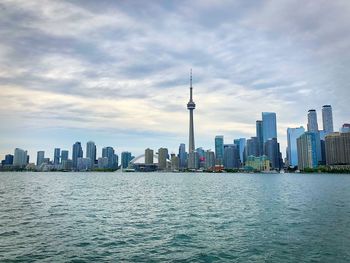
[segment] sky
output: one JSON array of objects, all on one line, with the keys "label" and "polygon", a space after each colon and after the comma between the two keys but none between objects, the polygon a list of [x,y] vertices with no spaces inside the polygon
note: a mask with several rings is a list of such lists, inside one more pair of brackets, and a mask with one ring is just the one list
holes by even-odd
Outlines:
[{"label": "sky", "polygon": [[36,159],[36,151],[45,150],[47,157],[52,157],[55,146],[72,151],[73,142],[82,141],[85,156],[86,141],[93,140],[96,144],[100,156],[102,147],[111,146],[119,153],[128,150],[136,156],[143,153],[145,148],[168,147],[170,152],[177,152],[180,143],[188,143],[188,111],[186,107],[189,97],[189,71],[193,70],[194,100],[197,106],[194,113],[195,146],[214,150],[214,135],[224,135],[226,144],[236,138],[255,136],[255,121],[261,118],[261,112],[277,112],[278,139],[285,156],[286,128],[306,126],[308,109],[317,109],[320,129],[322,125],[321,107],[325,104],[332,104],[335,131],[350,120],[350,0],[291,1],[267,0],[216,1],[212,0],[174,1],[108,1],[2,0],[0,7],[0,157],[13,152],[16,147],[28,150],[33,163]]}]

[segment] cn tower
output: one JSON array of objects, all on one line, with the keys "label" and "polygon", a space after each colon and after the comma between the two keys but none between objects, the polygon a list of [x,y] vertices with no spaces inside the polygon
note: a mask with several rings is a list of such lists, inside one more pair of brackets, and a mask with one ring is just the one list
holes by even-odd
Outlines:
[{"label": "cn tower", "polygon": [[189,153],[190,153],[194,152],[195,146],[194,137],[194,133],[193,114],[193,110],[194,110],[196,105],[195,104],[193,101],[192,96],[192,70],[191,68],[190,75],[190,99],[188,103],[187,104],[187,108],[189,111],[189,149]]}]

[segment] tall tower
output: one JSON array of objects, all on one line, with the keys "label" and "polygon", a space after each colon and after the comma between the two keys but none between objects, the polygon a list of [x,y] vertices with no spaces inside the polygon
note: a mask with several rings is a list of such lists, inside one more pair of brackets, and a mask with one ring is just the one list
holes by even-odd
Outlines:
[{"label": "tall tower", "polygon": [[322,115],[323,125],[323,129],[326,135],[327,135],[330,133],[334,132],[333,128],[333,124],[332,109],[331,105],[324,105],[322,108]]},{"label": "tall tower", "polygon": [[189,123],[189,153],[190,153],[194,152],[195,146],[194,137],[194,133],[193,114],[193,110],[194,110],[196,105],[195,104],[193,101],[192,96],[192,70],[191,68],[190,75],[190,99],[187,105],[187,109],[189,110],[189,118],[190,116]]},{"label": "tall tower", "polygon": [[318,125],[317,118],[317,114],[315,109],[310,109],[308,112],[308,118],[307,131],[310,132],[318,132]]}]

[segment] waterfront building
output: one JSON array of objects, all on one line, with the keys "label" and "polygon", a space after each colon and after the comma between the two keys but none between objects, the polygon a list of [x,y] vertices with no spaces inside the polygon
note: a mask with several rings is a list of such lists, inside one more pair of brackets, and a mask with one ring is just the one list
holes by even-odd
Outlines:
[{"label": "waterfront building", "polygon": [[98,160],[98,168],[101,169],[107,169],[108,167],[108,158],[106,157],[99,157]]},{"label": "waterfront building", "polygon": [[330,134],[326,136],[325,141],[326,163],[328,165],[350,165],[350,132],[342,133],[336,132]]},{"label": "waterfront building", "polygon": [[68,160],[69,156],[68,158],[69,154],[69,151],[67,150],[62,150],[61,153],[61,162],[65,161],[63,160]]},{"label": "waterfront building", "polygon": [[281,168],[280,153],[279,149],[279,145],[276,138],[271,138],[267,140],[264,145],[264,151],[266,154],[270,161],[271,168],[275,170],[280,170]]},{"label": "waterfront building", "polygon": [[225,144],[224,147],[224,155],[223,164],[225,169],[230,169],[239,168],[241,163],[240,162],[240,154],[237,145],[233,144]]},{"label": "waterfront building", "polygon": [[224,136],[220,135],[217,135],[215,138],[215,151],[216,163],[217,165],[221,165],[223,164],[224,146]]},{"label": "waterfront building", "polygon": [[44,163],[45,153],[44,151],[38,151],[37,154],[37,160],[36,165],[39,166],[43,163]]},{"label": "waterfront building", "polygon": [[185,144],[183,143],[181,143],[179,147],[179,155],[178,153],[179,161],[179,167],[180,169],[184,169],[187,168],[187,155],[185,147]]},{"label": "waterfront building", "polygon": [[239,146],[238,148],[239,152],[239,156],[242,167],[245,161],[246,145],[246,139],[244,138],[240,138],[235,140],[234,140],[234,144],[236,144],[235,142],[238,142]]},{"label": "waterfront building", "polygon": [[190,77],[190,97],[189,101],[187,105],[187,109],[189,110],[189,153],[194,152],[195,146],[194,131],[193,112],[195,108],[196,104],[194,103],[193,99],[192,76],[192,70],[191,68]]},{"label": "waterfront building", "polygon": [[171,170],[174,171],[178,171],[179,169],[179,157],[174,154],[171,154]]},{"label": "waterfront building", "polygon": [[60,164],[60,158],[61,152],[60,148],[55,148],[54,151],[54,165],[56,165]]},{"label": "waterfront building", "polygon": [[104,147],[102,150],[102,157],[106,157],[108,160],[108,168],[113,169],[117,169],[118,167],[118,156],[116,155],[113,147]]},{"label": "waterfront building", "polygon": [[77,162],[77,170],[80,171],[87,171],[92,169],[92,160],[89,158],[78,157]]},{"label": "waterfront building", "polygon": [[195,150],[198,152],[199,158],[199,166],[200,168],[204,168],[205,164],[205,152],[202,147],[200,147]]},{"label": "waterfront building", "polygon": [[87,141],[86,150],[86,157],[90,159],[92,163],[93,166],[96,162],[96,146],[94,142],[93,141],[89,141],[88,143]]},{"label": "waterfront building", "polygon": [[204,168],[208,170],[214,169],[215,165],[215,153],[212,151],[211,150],[207,150],[205,153],[204,157],[205,159],[205,163]]},{"label": "waterfront building", "polygon": [[294,167],[298,165],[298,161],[297,142],[297,138],[301,136],[305,131],[304,127],[300,126],[301,127],[293,128],[287,128],[287,159],[288,165]]},{"label": "waterfront building", "polygon": [[319,133],[311,132],[306,132],[300,136],[297,140],[298,163],[298,167],[300,170],[304,170],[306,168],[316,168],[318,165],[317,144],[317,134]]},{"label": "waterfront building", "polygon": [[345,123],[345,125],[344,123],[340,129],[340,132],[345,133],[346,132],[350,132],[350,124],[349,123]]},{"label": "waterfront building", "polygon": [[159,148],[158,151],[158,169],[161,170],[165,170],[167,167],[168,151],[168,149],[166,148]]},{"label": "waterfront building", "polygon": [[67,171],[71,171],[73,167],[73,161],[69,159],[63,159],[62,161],[61,159],[62,170]]},{"label": "waterfront building", "polygon": [[318,128],[317,114],[315,109],[310,109],[308,112],[307,119],[308,117],[307,131],[310,132],[317,132],[319,131]]},{"label": "waterfront building", "polygon": [[73,144],[72,155],[73,167],[74,169],[77,168],[77,162],[78,158],[82,158],[83,156],[83,152],[82,147],[80,142],[75,142],[77,143]]},{"label": "waterfront building", "polygon": [[331,105],[323,105],[322,110],[322,116],[323,126],[323,130],[326,136],[327,135],[331,133],[334,132],[333,123],[332,109]]},{"label": "waterfront building", "polygon": [[14,155],[8,154],[6,155],[5,156],[4,160],[2,160],[1,164],[3,165],[1,166],[6,166],[13,165],[13,161]]},{"label": "waterfront building", "polygon": [[262,120],[257,120],[256,123],[256,136],[258,140],[259,148],[259,154],[256,156],[261,156],[263,155],[264,147],[263,129],[263,124]]},{"label": "waterfront building", "polygon": [[154,153],[152,149],[147,148],[145,151],[145,163],[146,165],[151,164],[153,164],[153,161]]},{"label": "waterfront building", "polygon": [[15,148],[14,152],[13,165],[14,166],[18,167],[22,167],[26,166],[28,162],[28,158],[27,151],[24,150],[19,148]]},{"label": "waterfront building", "polygon": [[199,156],[198,152],[194,151],[195,152],[190,152],[188,155],[188,169],[195,170],[199,169]]},{"label": "waterfront building", "polygon": [[122,152],[121,155],[121,166],[124,170],[125,169],[129,166],[129,162],[132,160],[132,156],[131,152],[130,152],[124,151],[126,152]]},{"label": "waterfront building", "polygon": [[264,143],[269,140],[267,139],[277,138],[277,130],[276,117],[276,113],[272,112],[262,112],[262,116],[263,134],[263,143]]},{"label": "waterfront building", "polygon": [[265,155],[263,155],[258,157],[254,156],[248,156],[247,159],[246,163],[245,168],[249,170],[250,169],[257,171],[269,171],[270,169],[270,162],[269,158]]},{"label": "waterfront building", "polygon": [[259,141],[258,137],[251,137],[251,138],[247,140],[246,147],[246,155],[249,156],[260,156],[260,148]]}]

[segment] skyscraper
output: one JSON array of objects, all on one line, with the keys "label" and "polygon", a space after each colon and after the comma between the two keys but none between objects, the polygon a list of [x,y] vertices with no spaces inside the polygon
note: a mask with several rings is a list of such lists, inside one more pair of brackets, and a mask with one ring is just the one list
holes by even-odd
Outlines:
[{"label": "skyscraper", "polygon": [[326,136],[325,141],[326,161],[327,165],[350,165],[350,132],[341,133],[337,132],[333,133]]},{"label": "skyscraper", "polygon": [[72,154],[73,168],[77,169],[77,162],[78,158],[83,157],[83,151],[81,145],[81,143],[79,142],[75,142],[77,143],[73,144]]},{"label": "skyscraper", "polygon": [[326,136],[327,135],[331,133],[334,132],[333,126],[333,122],[332,109],[331,105],[324,105],[322,108],[322,114],[323,126],[323,130]]},{"label": "skyscraper", "polygon": [[251,137],[251,138],[247,140],[246,147],[246,153],[247,157],[249,156],[253,156],[258,157],[260,155],[259,152],[259,141],[257,137]]},{"label": "skyscraper", "polygon": [[298,161],[297,142],[297,138],[301,136],[305,131],[304,127],[300,126],[302,127],[296,128],[288,128],[287,131],[287,158],[289,166],[296,166],[298,165]]},{"label": "skyscraper", "polygon": [[215,166],[215,155],[213,151],[209,150],[208,149],[205,153],[205,164],[204,168],[207,169],[213,169]]},{"label": "skyscraper", "polygon": [[44,164],[45,153],[44,151],[38,151],[37,154],[37,164],[35,165],[40,166],[43,162]]},{"label": "skyscraper", "polygon": [[223,164],[225,169],[229,169],[238,168],[240,167],[240,156],[238,147],[234,144],[225,144],[224,147],[224,153]]},{"label": "skyscraper", "polygon": [[187,155],[185,147],[185,144],[183,143],[181,143],[179,147],[179,155],[178,153],[179,159],[179,168],[182,169],[187,168]]},{"label": "skyscraper", "polygon": [[259,148],[259,152],[257,156],[262,156],[264,153],[263,148],[264,150],[263,144],[264,146],[263,129],[263,124],[262,120],[257,120],[256,123],[256,136],[258,140]]},{"label": "skyscraper", "polygon": [[262,112],[262,116],[263,134],[263,143],[265,143],[268,139],[277,138],[277,130],[276,117],[276,113],[272,112]]},{"label": "skyscraper", "polygon": [[192,94],[192,71],[191,69],[190,78],[190,99],[187,105],[187,109],[189,110],[189,153],[193,152],[195,148],[194,133],[193,113],[193,109],[194,110],[196,105],[195,104],[193,101]]},{"label": "skyscraper", "polygon": [[116,155],[113,147],[104,147],[102,150],[102,157],[106,157],[108,160],[108,168],[113,169],[117,169],[118,165],[118,156]]},{"label": "skyscraper", "polygon": [[220,135],[217,135],[215,138],[215,150],[216,164],[221,165],[223,164],[224,146],[224,136]]},{"label": "skyscraper", "polygon": [[315,109],[310,109],[307,116],[308,118],[307,131],[310,132],[316,132],[320,131],[318,129],[317,114]]},{"label": "skyscraper", "polygon": [[131,152],[122,152],[121,155],[121,165],[123,169],[124,167],[124,169],[128,167],[129,166],[129,162],[132,160],[132,156]]},{"label": "skyscraper", "polygon": [[94,142],[93,141],[89,141],[88,143],[87,141],[86,150],[86,157],[89,158],[90,158],[92,166],[96,163],[96,146]]},{"label": "skyscraper", "polygon": [[23,167],[27,164],[28,160],[28,158],[27,151],[25,151],[19,148],[15,148],[13,161],[13,165],[19,167]]},{"label": "skyscraper", "polygon": [[57,165],[60,163],[60,156],[61,152],[60,148],[55,148],[54,151],[54,164]]},{"label": "skyscraper", "polygon": [[304,170],[306,168],[313,168],[317,167],[318,163],[317,146],[316,142],[317,138],[316,138],[318,133],[314,132],[306,132],[300,136],[297,140],[298,162],[298,167],[300,170]]},{"label": "skyscraper", "polygon": [[69,151],[67,150],[62,150],[61,153],[61,162],[69,160],[68,159]]},{"label": "skyscraper", "polygon": [[152,149],[147,148],[145,151],[145,164],[153,164],[154,161],[153,160],[154,153]]},{"label": "skyscraper", "polygon": [[194,170],[200,169],[199,168],[199,155],[197,151],[192,151],[194,152],[189,153],[188,158],[188,168]]},{"label": "skyscraper", "polygon": [[265,155],[269,158],[272,170],[273,169],[279,170],[281,168],[280,165],[280,158],[279,145],[276,138],[270,138],[265,142],[264,147],[264,149]]},{"label": "skyscraper", "polygon": [[168,149],[166,148],[159,148],[158,151],[158,169],[163,170],[165,170],[167,167]]}]

